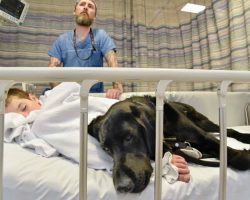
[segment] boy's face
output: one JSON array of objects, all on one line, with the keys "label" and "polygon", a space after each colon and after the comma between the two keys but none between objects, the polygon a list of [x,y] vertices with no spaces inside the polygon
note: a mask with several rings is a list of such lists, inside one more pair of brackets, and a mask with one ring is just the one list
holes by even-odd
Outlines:
[{"label": "boy's face", "polygon": [[34,96],[30,94],[29,97],[29,99],[20,98],[16,97],[15,96],[11,97],[11,101],[7,107],[5,107],[5,112],[7,113],[11,112],[15,112],[21,114],[25,117],[27,117],[31,111],[38,110],[41,108],[41,105],[38,99]]}]

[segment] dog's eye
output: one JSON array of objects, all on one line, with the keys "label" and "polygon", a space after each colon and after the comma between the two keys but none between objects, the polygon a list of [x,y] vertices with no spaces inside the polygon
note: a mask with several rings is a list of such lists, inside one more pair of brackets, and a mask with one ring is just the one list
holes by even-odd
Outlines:
[{"label": "dog's eye", "polygon": [[109,154],[111,154],[111,152],[109,148],[105,147],[103,147],[103,150]]},{"label": "dog's eye", "polygon": [[125,138],[126,143],[127,142],[130,142],[132,140],[133,136],[131,135],[127,135]]}]

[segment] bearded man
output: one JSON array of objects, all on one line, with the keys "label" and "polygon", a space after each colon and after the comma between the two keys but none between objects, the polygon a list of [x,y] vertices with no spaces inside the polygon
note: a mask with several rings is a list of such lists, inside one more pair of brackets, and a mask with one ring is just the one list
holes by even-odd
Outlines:
[{"label": "bearded man", "polygon": [[[109,35],[105,31],[101,29],[94,29],[90,27],[94,21],[96,17],[97,11],[97,6],[95,0],[77,0],[75,5],[73,14],[75,17],[75,29],[67,32],[59,36],[48,51],[48,55],[50,56],[49,67],[103,67],[103,59],[104,57],[109,67],[118,67],[116,52],[116,47],[113,41]],[[123,85],[119,82],[113,82],[113,88],[108,89],[106,92],[106,97],[115,99],[119,98],[123,91]],[[104,92],[103,83],[100,82],[91,87],[90,92]]]}]

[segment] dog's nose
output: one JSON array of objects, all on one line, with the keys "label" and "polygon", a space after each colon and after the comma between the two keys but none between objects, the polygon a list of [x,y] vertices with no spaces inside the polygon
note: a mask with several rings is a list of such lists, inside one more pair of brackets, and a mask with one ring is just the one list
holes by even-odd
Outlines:
[{"label": "dog's nose", "polygon": [[132,191],[132,186],[130,185],[126,185],[128,186],[118,186],[117,190],[122,193],[128,193]]},{"label": "dog's nose", "polygon": [[118,184],[117,187],[117,191],[122,192],[120,193],[125,193],[132,192],[134,188],[134,184],[132,180],[128,177],[122,179],[121,180]]}]

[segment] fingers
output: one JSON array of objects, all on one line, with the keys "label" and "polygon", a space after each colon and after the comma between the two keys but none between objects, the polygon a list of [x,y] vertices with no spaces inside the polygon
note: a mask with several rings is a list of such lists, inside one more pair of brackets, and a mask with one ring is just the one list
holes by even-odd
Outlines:
[{"label": "fingers", "polygon": [[179,167],[177,167],[178,169],[179,174],[189,174],[190,172],[189,168],[186,166],[185,166],[181,168]]},{"label": "fingers", "polygon": [[178,168],[178,172],[179,174],[178,179],[179,181],[188,182],[190,181],[190,171],[188,167],[188,165],[186,161],[183,157],[173,154],[172,157],[172,161],[171,159],[172,164],[173,164]]},{"label": "fingers", "polygon": [[173,154],[172,157],[172,161],[171,159],[172,164],[177,165],[175,164],[180,164],[187,165],[187,164],[186,160],[182,157],[178,155]]},{"label": "fingers", "polygon": [[176,163],[174,164],[178,169],[179,174],[189,174],[190,172],[189,168],[188,167],[187,162],[186,164],[184,163]]},{"label": "fingers", "polygon": [[184,174],[179,174],[178,179],[178,181],[180,181],[188,183],[190,180],[190,174],[182,175]]},{"label": "fingers", "polygon": [[108,89],[106,93],[106,97],[108,98],[115,99],[119,99],[121,94],[121,91],[118,89]]}]

